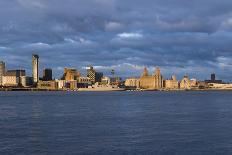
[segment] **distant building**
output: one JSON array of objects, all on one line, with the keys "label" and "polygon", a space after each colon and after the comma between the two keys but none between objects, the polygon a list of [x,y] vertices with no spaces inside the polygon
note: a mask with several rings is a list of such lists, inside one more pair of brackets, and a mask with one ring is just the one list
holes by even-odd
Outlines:
[{"label": "distant building", "polygon": [[118,84],[123,80],[119,77],[111,77],[110,80],[111,84]]},{"label": "distant building", "polygon": [[101,82],[102,76],[103,78],[103,73],[101,72],[97,72],[93,69],[92,65],[88,70],[87,68],[87,77],[89,77],[92,83]]},{"label": "distant building", "polygon": [[2,86],[2,81],[3,83],[2,79],[3,81],[3,77],[5,74],[5,63],[2,61],[0,61],[0,86]]},{"label": "distant building", "polygon": [[103,78],[102,76],[101,83],[104,84],[110,84],[111,82],[111,78],[104,76]]},{"label": "distant building", "polygon": [[232,84],[217,83],[216,83],[208,83],[209,88],[211,89],[224,90],[232,90]]},{"label": "distant building", "polygon": [[211,79],[209,80],[205,80],[206,83],[223,83],[222,80],[216,80],[216,75],[215,74],[211,74]]},{"label": "distant building", "polygon": [[135,89],[139,88],[140,84],[140,79],[138,78],[129,78],[125,80],[125,87],[128,89]]},{"label": "distant building", "polygon": [[80,88],[86,88],[90,85],[92,84],[90,78],[88,77],[78,77],[77,80],[77,87]]},{"label": "distant building", "polygon": [[6,75],[2,77],[2,85],[8,87],[17,87],[18,86],[20,81],[19,82],[19,77],[15,76],[10,76]]},{"label": "distant building", "polygon": [[3,75],[3,80],[2,85],[5,86],[22,86],[22,79],[25,75],[26,77],[26,71],[24,70],[17,69],[19,70],[8,70],[6,71],[4,77]]},{"label": "distant building", "polygon": [[43,70],[43,81],[51,81],[52,79],[52,69],[48,68],[47,68]]},{"label": "distant building", "polygon": [[58,84],[58,89],[66,89],[66,86],[65,88],[66,84],[66,81],[64,80],[56,80],[56,81]]},{"label": "distant building", "polygon": [[33,83],[36,84],[38,83],[39,79],[39,56],[34,54],[32,56],[32,71]]},{"label": "distant building", "polygon": [[147,69],[148,68],[144,68],[144,70],[142,76],[140,78],[140,88],[143,89],[157,90],[163,88],[163,78],[161,74],[160,69],[157,67],[155,71],[154,75],[149,75]]},{"label": "distant building", "polygon": [[64,68],[64,73],[62,79],[68,81],[78,80],[77,79],[79,76],[80,78],[80,71],[79,73],[76,69],[72,68]]},{"label": "distant building", "polygon": [[41,89],[56,90],[58,89],[58,82],[54,81],[39,81],[37,85],[37,88]]},{"label": "distant building", "polygon": [[5,74],[7,76],[17,76],[15,77],[25,76],[26,75],[26,71],[24,70],[19,69],[15,70],[7,70]]},{"label": "distant building", "polygon": [[182,80],[181,79],[180,85],[180,89],[186,89],[186,90],[190,89],[194,89],[198,88],[198,83],[196,79],[191,79],[191,81],[187,75],[186,74]]},{"label": "distant building", "polygon": [[25,76],[21,76],[20,79],[21,86],[26,87],[34,85],[33,84],[33,78],[31,77]]},{"label": "distant building", "polygon": [[188,76],[186,74],[182,80],[181,79],[180,85],[180,89],[191,89],[191,82]]},{"label": "distant building", "polygon": [[179,84],[177,80],[175,75],[174,75],[170,78],[172,79],[166,80],[165,81],[165,88],[168,89],[178,89],[179,88]]}]

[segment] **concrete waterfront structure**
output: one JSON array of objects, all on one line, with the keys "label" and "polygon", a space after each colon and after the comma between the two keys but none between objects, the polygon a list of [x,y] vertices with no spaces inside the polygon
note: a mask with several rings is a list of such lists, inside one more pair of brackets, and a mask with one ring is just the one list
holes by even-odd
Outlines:
[{"label": "concrete waterfront structure", "polygon": [[38,82],[39,80],[39,56],[35,54],[33,54],[32,57],[32,72],[33,82],[35,86]]},{"label": "concrete waterfront structure", "polygon": [[128,89],[138,89],[140,86],[140,79],[138,78],[129,78],[125,80],[125,87]]},{"label": "concrete waterfront structure", "polygon": [[172,79],[166,80],[165,80],[164,84],[165,82],[165,89],[179,89],[179,82],[177,80],[175,75],[174,75],[170,78]]},{"label": "concrete waterfront structure", "polygon": [[232,90],[232,84],[218,83],[208,83],[209,89],[223,90]]},{"label": "concrete waterfront structure", "polygon": [[0,86],[4,85],[3,84],[3,77],[5,74],[5,63],[2,61],[0,61]]},{"label": "concrete waterfront structure", "polygon": [[57,90],[58,88],[58,82],[54,81],[39,81],[37,85],[37,88],[40,89],[53,90]]},{"label": "concrete waterfront structure", "polygon": [[159,67],[156,68],[154,75],[149,75],[147,68],[145,67],[141,77],[140,78],[140,87],[141,89],[154,90],[158,90],[163,88],[163,78],[160,71]]},{"label": "concrete waterfront structure", "polygon": [[102,76],[103,78],[103,73],[101,72],[96,72],[93,68],[93,66],[90,66],[87,70],[87,78],[88,76],[91,80],[91,81],[93,84],[97,82],[101,82]]},{"label": "concrete waterfront structure", "polygon": [[52,69],[48,68],[45,68],[43,71],[43,81],[51,81],[52,79]]}]

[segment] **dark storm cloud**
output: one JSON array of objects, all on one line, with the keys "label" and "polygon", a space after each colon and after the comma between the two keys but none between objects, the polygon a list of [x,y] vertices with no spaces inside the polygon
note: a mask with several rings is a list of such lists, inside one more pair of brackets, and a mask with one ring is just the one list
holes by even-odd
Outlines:
[{"label": "dark storm cloud", "polygon": [[62,70],[65,66],[78,68],[83,71],[84,66],[93,65],[109,74],[110,68],[115,68],[119,75],[130,76],[137,76],[141,73],[143,66],[148,66],[150,71],[153,72],[153,66],[160,66],[165,76],[169,76],[175,72],[180,77],[185,74],[204,79],[212,72],[216,72],[220,77],[226,80],[231,80],[232,66],[231,62],[232,58],[232,32],[232,1],[228,0],[196,0],[192,1],[178,0],[80,0],[0,0],[0,55],[3,60],[7,62],[7,67],[10,68],[22,67],[27,69],[30,74],[31,54],[35,52],[39,54],[41,58],[41,69],[45,67],[51,67],[55,70],[57,78],[62,74]]}]

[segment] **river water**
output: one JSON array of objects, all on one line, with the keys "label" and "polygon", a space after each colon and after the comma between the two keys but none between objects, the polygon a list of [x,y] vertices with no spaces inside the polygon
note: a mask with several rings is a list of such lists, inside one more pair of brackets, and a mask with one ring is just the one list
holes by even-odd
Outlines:
[{"label": "river water", "polygon": [[0,155],[65,155],[88,154],[119,155],[123,154],[136,155],[148,154],[181,155],[199,155],[204,154],[209,155],[220,154],[227,155],[232,155],[232,91],[188,91],[186,92],[0,92]]}]

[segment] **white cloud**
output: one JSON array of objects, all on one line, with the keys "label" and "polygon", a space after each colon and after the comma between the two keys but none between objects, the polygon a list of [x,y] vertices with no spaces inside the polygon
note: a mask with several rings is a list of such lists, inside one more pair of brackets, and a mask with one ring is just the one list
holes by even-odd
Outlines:
[{"label": "white cloud", "polygon": [[129,33],[123,32],[125,33],[121,33],[117,35],[118,37],[128,39],[136,39],[143,38],[143,35],[140,33],[135,32],[137,33]]},{"label": "white cloud", "polygon": [[45,43],[39,42],[37,43],[32,43],[24,46],[24,48],[28,48],[39,49],[44,49],[49,48],[52,46],[50,45]]}]

